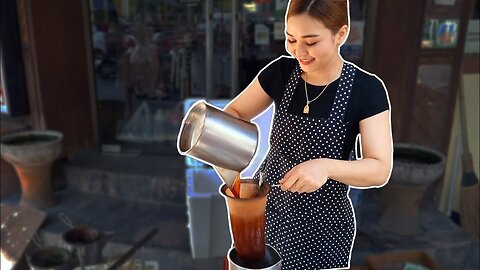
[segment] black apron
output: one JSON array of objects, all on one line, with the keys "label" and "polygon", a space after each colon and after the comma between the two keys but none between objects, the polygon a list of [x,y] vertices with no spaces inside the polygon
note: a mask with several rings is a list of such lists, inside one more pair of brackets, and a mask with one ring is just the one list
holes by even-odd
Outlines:
[{"label": "black apron", "polygon": [[[266,242],[274,246],[283,258],[283,270],[298,269],[314,269],[345,268],[349,266],[352,247],[355,234],[355,222],[352,204],[348,196],[349,186],[334,180],[329,179],[321,188],[312,193],[305,193],[299,194],[281,190],[279,187],[273,187],[269,195],[266,211]],[[308,160],[320,158],[341,159],[347,125],[344,121],[344,117],[351,91],[356,68],[352,65],[346,62],[343,67],[339,84],[329,118],[325,119],[313,118],[291,114],[287,111],[301,74],[301,68],[297,65],[287,84],[286,89],[274,117],[270,140],[270,149],[260,168],[265,168],[263,172],[266,181],[271,185],[276,184],[291,169],[296,165]],[[256,172],[255,178],[259,178],[259,171]]]}]

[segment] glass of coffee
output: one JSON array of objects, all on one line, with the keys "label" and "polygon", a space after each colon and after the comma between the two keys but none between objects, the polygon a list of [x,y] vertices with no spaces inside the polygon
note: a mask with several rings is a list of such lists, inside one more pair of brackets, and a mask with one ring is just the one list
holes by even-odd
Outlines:
[{"label": "glass of coffee", "polygon": [[252,179],[241,179],[240,190],[240,196],[235,196],[225,184],[221,188],[221,194],[225,197],[228,206],[230,226],[235,248],[239,258],[247,265],[253,266],[262,262],[265,255],[265,211],[268,193],[270,192],[271,188],[269,184],[264,181],[259,188],[258,181]]}]

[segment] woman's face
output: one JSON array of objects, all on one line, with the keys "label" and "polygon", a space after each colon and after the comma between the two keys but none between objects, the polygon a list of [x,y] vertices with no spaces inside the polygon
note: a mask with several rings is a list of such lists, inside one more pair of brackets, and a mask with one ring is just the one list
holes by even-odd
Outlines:
[{"label": "woman's face", "polygon": [[338,47],[341,41],[341,34],[342,30],[337,34],[335,34],[320,21],[305,13],[289,17],[286,28],[286,39],[287,49],[299,62],[303,71],[310,72],[327,67],[338,57]]}]

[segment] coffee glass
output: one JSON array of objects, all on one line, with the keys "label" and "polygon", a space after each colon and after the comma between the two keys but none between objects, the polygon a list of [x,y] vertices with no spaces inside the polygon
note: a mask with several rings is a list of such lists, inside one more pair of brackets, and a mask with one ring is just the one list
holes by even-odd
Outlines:
[{"label": "coffee glass", "polygon": [[239,258],[247,265],[255,266],[263,261],[265,254],[265,211],[268,194],[271,189],[270,185],[264,181],[259,188],[257,180],[251,179],[241,179],[240,198],[234,197],[230,190],[225,184],[220,188],[221,194],[225,197],[227,204],[229,213],[230,229],[232,235],[234,246]]}]

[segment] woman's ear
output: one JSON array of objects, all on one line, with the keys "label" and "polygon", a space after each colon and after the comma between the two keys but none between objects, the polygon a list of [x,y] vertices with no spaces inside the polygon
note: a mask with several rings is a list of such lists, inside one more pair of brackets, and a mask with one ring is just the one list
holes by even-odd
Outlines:
[{"label": "woman's ear", "polygon": [[347,25],[343,25],[338,31],[336,35],[336,38],[337,44],[341,45],[346,41],[348,34],[348,27]]}]

